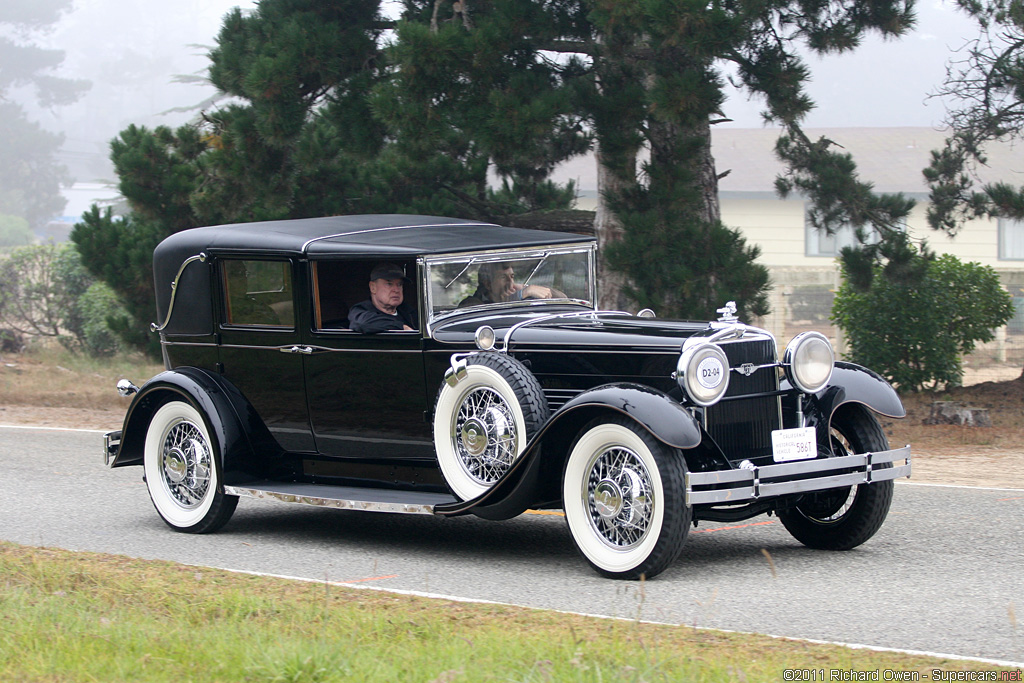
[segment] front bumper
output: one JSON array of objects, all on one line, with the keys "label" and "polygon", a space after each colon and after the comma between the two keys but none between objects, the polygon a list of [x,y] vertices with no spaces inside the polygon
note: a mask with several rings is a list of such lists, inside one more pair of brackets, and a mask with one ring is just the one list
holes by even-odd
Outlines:
[{"label": "front bumper", "polygon": [[744,469],[687,473],[685,477],[686,501],[687,506],[710,504],[734,504],[790,494],[811,492],[907,477],[911,475],[911,462],[910,445],[901,448],[878,452],[819,459],[797,461]]}]

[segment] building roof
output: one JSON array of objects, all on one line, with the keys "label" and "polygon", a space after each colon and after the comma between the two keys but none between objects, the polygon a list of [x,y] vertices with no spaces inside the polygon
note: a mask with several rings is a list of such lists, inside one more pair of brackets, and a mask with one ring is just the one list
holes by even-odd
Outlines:
[{"label": "building roof", "polygon": [[[887,128],[821,128],[804,130],[811,139],[828,138],[854,157],[862,180],[872,183],[878,192],[891,193],[899,192],[922,196],[929,191],[921,171],[929,164],[931,151],[943,147],[947,133],[930,128],[908,127]],[[781,131],[777,128],[743,129],[739,128],[715,128],[712,133],[712,147],[717,173],[729,173],[720,180],[719,189],[722,195],[742,193],[774,196],[774,180],[783,170],[782,163],[775,157],[774,146]],[[993,143],[986,148],[988,164],[977,169],[982,182],[1004,181],[1014,185],[1024,185],[1024,145],[1017,146],[1011,143]],[[568,161],[556,171],[556,179],[562,182],[575,179],[582,196],[597,196],[597,174],[593,154]]]}]

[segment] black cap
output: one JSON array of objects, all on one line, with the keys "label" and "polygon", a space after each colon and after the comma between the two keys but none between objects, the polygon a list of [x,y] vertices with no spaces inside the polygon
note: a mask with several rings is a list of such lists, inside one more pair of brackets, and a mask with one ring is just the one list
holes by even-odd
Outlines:
[{"label": "black cap", "polygon": [[381,279],[389,280],[396,279],[400,279],[406,282],[412,282],[409,278],[405,276],[403,269],[397,265],[392,263],[380,263],[373,268],[370,275],[370,281]]}]

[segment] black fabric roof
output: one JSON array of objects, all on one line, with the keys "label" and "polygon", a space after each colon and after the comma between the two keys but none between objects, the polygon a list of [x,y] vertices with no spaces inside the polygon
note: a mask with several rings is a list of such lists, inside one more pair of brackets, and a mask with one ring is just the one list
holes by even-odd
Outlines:
[{"label": "black fabric roof", "polygon": [[578,234],[509,228],[487,223],[441,217],[401,215],[358,215],[247,223],[198,228],[184,231],[167,238],[156,251],[194,254],[201,251],[222,249],[255,252],[265,251],[299,253],[314,255],[348,253],[406,256],[593,241],[592,237]]}]

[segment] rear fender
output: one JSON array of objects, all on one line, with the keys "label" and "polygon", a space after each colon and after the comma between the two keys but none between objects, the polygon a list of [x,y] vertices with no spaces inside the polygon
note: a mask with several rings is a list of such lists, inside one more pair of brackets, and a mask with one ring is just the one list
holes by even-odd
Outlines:
[{"label": "rear fender", "polygon": [[622,414],[629,417],[659,440],[674,448],[693,448],[701,442],[701,430],[699,424],[690,413],[671,397],[643,385],[624,383],[605,385],[579,394],[559,409],[531,441],[513,467],[485,493],[475,499],[436,507],[435,514],[452,516],[470,513],[488,519],[509,519],[537,505],[560,505],[562,471],[573,441],[586,424],[601,414]]},{"label": "rear fender", "polygon": [[120,445],[110,467],[117,467],[143,464],[145,441],[149,424],[157,409],[170,400],[183,400],[189,402],[204,415],[212,437],[216,442],[225,481],[257,475],[258,463],[281,451],[253,409],[239,392],[231,385],[212,373],[194,367],[183,367],[158,374],[145,383],[136,394],[125,417]]}]

